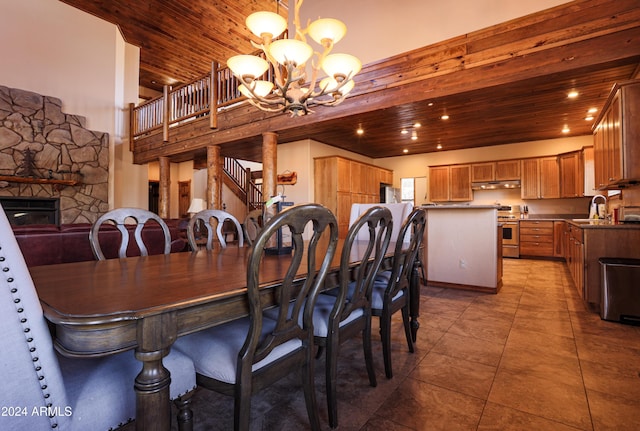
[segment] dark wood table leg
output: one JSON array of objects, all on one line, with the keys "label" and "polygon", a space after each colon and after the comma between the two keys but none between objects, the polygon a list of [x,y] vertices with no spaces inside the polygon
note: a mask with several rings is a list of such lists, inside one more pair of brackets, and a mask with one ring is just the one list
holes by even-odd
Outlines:
[{"label": "dark wood table leg", "polygon": [[134,386],[136,393],[136,431],[169,431],[171,426],[171,410],[169,386],[170,382],[170,372],[163,366],[162,358],[168,354],[170,346],[175,339],[176,330],[174,313],[142,319],[139,321],[137,330],[138,346],[135,352],[136,358],[142,362],[142,369],[135,380]]},{"label": "dark wood table leg", "polygon": [[420,278],[418,270],[418,265],[414,264],[412,270],[409,291],[410,303],[409,301],[410,313],[410,320],[412,338],[414,343],[416,342],[417,332],[420,325],[418,321],[420,305]]}]

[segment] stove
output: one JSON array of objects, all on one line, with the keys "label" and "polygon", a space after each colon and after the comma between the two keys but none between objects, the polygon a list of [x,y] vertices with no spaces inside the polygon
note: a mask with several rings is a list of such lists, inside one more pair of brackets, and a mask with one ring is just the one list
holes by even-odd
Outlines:
[{"label": "stove", "polygon": [[497,216],[498,222],[502,223],[502,253],[503,257],[519,258],[519,230],[520,208],[519,206],[498,206]]},{"label": "stove", "polygon": [[497,218],[501,221],[516,220],[520,219],[521,215],[520,214],[520,206],[499,206],[497,210]]}]

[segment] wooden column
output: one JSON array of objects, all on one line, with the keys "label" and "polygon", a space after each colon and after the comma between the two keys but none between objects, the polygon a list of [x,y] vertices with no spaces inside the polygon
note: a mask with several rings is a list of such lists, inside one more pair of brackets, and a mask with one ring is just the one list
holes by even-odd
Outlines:
[{"label": "wooden column", "polygon": [[263,181],[262,185],[263,201],[267,201],[270,197],[275,195],[277,191],[277,135],[275,132],[265,132],[263,135],[262,153],[263,165]]},{"label": "wooden column", "polygon": [[220,146],[207,146],[207,196],[208,208],[213,209],[222,209],[222,185],[223,181],[222,162],[222,158],[220,154]]},{"label": "wooden column", "polygon": [[162,218],[169,218],[170,210],[170,162],[168,157],[161,156],[163,157],[159,157],[159,202],[158,215]]}]

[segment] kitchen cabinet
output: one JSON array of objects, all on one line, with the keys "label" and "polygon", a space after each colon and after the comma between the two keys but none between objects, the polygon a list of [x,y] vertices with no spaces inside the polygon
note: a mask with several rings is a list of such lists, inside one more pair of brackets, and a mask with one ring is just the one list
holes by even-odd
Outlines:
[{"label": "kitchen cabinet", "polygon": [[521,220],[519,232],[520,238],[520,256],[554,257],[554,221],[548,220]]},{"label": "kitchen cabinet", "polygon": [[517,180],[521,179],[521,175],[520,171],[521,165],[520,160],[505,160],[495,162],[495,180],[498,181]]},{"label": "kitchen cabinet", "polygon": [[375,203],[380,202],[380,185],[383,179],[385,184],[393,184],[393,171],[337,156],[314,158],[314,201],[323,205],[330,209],[337,218],[340,237],[345,237],[348,230],[351,207],[352,203]]},{"label": "kitchen cabinet", "polygon": [[472,201],[471,180],[471,165],[466,164],[464,165],[456,165],[429,167],[429,201],[434,202],[461,201]]},{"label": "kitchen cabinet", "polygon": [[475,163],[471,165],[471,182],[478,182],[495,181],[495,162],[489,162],[487,163]]},{"label": "kitchen cabinet", "polygon": [[566,227],[566,222],[562,221],[553,221],[553,240],[554,252],[553,256],[559,258],[564,258],[564,235]]},{"label": "kitchen cabinet", "polygon": [[581,150],[568,153],[560,154],[558,157],[560,173],[560,197],[564,198],[581,197],[584,192],[584,168]]},{"label": "kitchen cabinet", "polygon": [[480,163],[475,163],[471,165],[471,170],[472,182],[502,181],[519,180],[520,178],[520,160],[504,160],[502,161]]},{"label": "kitchen cabinet", "polygon": [[521,165],[521,195],[522,199],[539,199],[560,198],[560,187],[558,158],[555,156],[527,159],[522,160]]},{"label": "kitchen cabinet", "polygon": [[613,89],[594,125],[593,131],[594,137],[594,157],[595,179],[596,188],[600,190],[607,189],[617,189],[640,182],[640,81],[634,80],[617,83]]},{"label": "kitchen cabinet", "polygon": [[567,249],[565,253],[567,265],[573,281],[579,294],[587,306],[593,310],[599,310],[601,298],[601,270],[599,259],[604,257],[625,258],[640,258],[640,251],[637,245],[640,241],[640,228],[621,225],[617,226],[606,225],[596,226],[587,224],[584,228],[577,224],[567,222],[569,239]]}]

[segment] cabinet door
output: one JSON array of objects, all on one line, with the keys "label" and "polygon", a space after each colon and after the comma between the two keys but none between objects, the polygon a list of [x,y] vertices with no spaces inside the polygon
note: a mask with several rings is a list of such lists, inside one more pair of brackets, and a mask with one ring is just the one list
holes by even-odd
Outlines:
[{"label": "cabinet door", "polygon": [[553,229],[554,241],[553,240],[554,246],[554,257],[564,257],[564,237],[566,222],[562,221],[554,221]]},{"label": "cabinet door", "polygon": [[594,132],[594,183],[596,189],[601,189],[605,187],[607,183],[606,172],[606,159],[605,136],[607,133],[607,127],[606,116],[605,120],[601,121],[595,129]]},{"label": "cabinet door", "polygon": [[362,164],[357,162],[351,161],[350,164],[351,175],[350,180],[350,189],[352,193],[362,194],[366,193],[366,189],[365,166]]},{"label": "cabinet door", "polygon": [[508,160],[506,161],[501,161],[495,162],[495,180],[499,181],[508,180],[517,180],[521,179],[520,166],[521,165],[520,160]]},{"label": "cabinet door", "polygon": [[335,214],[338,224],[338,230],[340,238],[345,238],[349,228],[349,221],[352,203],[353,203],[351,193],[347,192],[337,192],[337,210]]},{"label": "cabinet door", "polygon": [[449,192],[451,201],[472,201],[471,180],[471,165],[452,165],[450,168],[450,188]]},{"label": "cabinet door", "polygon": [[349,160],[340,158],[336,158],[337,180],[335,190],[343,192],[349,192],[351,185],[351,165]]},{"label": "cabinet door", "polygon": [[495,163],[491,162],[487,163],[479,163],[471,165],[471,181],[475,182],[494,181],[495,175]]},{"label": "cabinet door", "polygon": [[545,199],[552,198],[560,198],[559,175],[559,169],[558,158],[554,156],[555,157],[546,157],[540,159],[540,197]]},{"label": "cabinet door", "polygon": [[558,156],[560,172],[560,197],[564,198],[581,197],[584,189],[583,169],[581,169],[581,165],[582,161],[581,152],[573,152]]},{"label": "cabinet door", "polygon": [[521,199],[539,199],[539,166],[538,159],[524,159],[521,163]]},{"label": "cabinet door", "polygon": [[449,200],[449,166],[441,166],[437,167],[429,167],[429,200],[432,202],[440,202]]},{"label": "cabinet door", "polygon": [[609,140],[607,148],[608,156],[608,176],[607,180],[609,185],[623,179],[622,168],[622,132],[621,103],[620,91],[618,92],[611,105],[608,117]]}]

